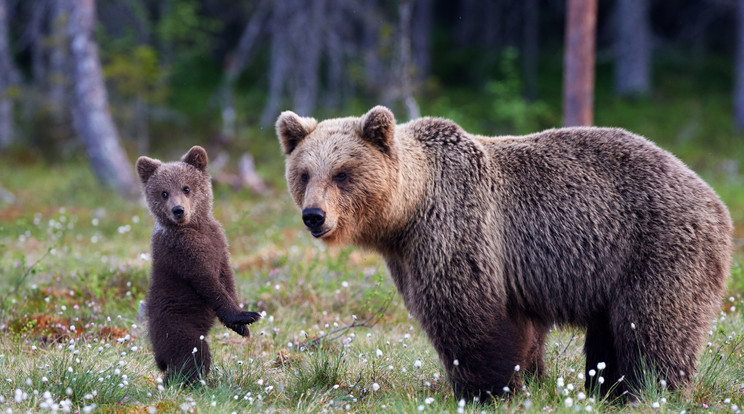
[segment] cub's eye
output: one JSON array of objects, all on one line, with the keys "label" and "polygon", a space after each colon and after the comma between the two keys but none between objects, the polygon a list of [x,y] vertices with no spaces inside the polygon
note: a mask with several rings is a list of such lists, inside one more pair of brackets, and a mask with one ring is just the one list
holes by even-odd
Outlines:
[{"label": "cub's eye", "polygon": [[183,190],[184,194],[189,194],[190,192],[190,188],[188,186],[185,186],[184,188],[183,186]]},{"label": "cub's eye", "polygon": [[334,181],[341,182],[345,181],[347,178],[347,174],[343,172],[339,172],[341,173],[336,174],[333,178]]},{"label": "cub's eye", "polygon": [[168,192],[164,191],[163,190],[162,195],[163,199],[167,199],[169,195]]},{"label": "cub's eye", "polygon": [[302,183],[307,183],[309,180],[309,174],[305,173],[302,173],[300,177]]}]

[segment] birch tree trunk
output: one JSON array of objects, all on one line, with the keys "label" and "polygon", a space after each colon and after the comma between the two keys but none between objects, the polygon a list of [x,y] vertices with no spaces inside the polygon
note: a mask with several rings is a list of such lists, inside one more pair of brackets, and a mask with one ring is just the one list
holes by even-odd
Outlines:
[{"label": "birch tree trunk", "polygon": [[648,0],[618,0],[615,16],[616,34],[614,42],[614,88],[617,95],[624,96],[629,96],[645,94],[650,91],[650,45],[651,39]]},{"label": "birch tree trunk", "polygon": [[740,131],[744,131],[744,0],[737,0],[736,9],[737,22],[736,37],[736,52],[735,75],[734,100],[734,123],[736,128]]},{"label": "birch tree trunk", "polygon": [[138,185],[134,178],[133,167],[119,141],[118,134],[109,111],[108,100],[102,73],[97,46],[93,38],[93,30],[95,22],[95,0],[65,0],[69,16],[67,28],[71,47],[71,78],[74,85],[72,111],[74,127],[87,152],[93,172],[102,183],[125,196],[135,196],[139,194]]},{"label": "birch tree trunk", "polygon": [[588,126],[593,124],[593,97],[594,81],[596,21],[597,11],[597,0],[568,0],[564,57],[564,83],[563,87],[564,121],[564,126]]}]

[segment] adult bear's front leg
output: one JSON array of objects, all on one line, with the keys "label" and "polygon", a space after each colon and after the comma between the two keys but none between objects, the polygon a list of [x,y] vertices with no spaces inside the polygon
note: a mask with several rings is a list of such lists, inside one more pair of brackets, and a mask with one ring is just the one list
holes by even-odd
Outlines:
[{"label": "adult bear's front leg", "polygon": [[532,367],[535,363],[534,347],[536,340],[536,331],[528,321],[517,321],[504,317],[483,319],[470,317],[465,323],[456,323],[454,330],[444,333],[429,332],[429,337],[437,350],[452,383],[456,399],[470,401],[476,398],[483,403],[494,396],[500,396],[521,388],[521,367]]}]

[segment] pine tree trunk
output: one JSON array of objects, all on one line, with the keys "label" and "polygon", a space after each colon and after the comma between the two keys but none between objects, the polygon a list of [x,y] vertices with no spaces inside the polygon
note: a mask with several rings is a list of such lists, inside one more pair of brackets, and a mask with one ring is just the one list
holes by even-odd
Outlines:
[{"label": "pine tree trunk", "polygon": [[597,8],[597,0],[568,0],[564,57],[564,92],[563,96],[564,108],[564,126],[587,126],[593,124],[593,102],[596,24]]},{"label": "pine tree trunk", "polygon": [[537,100],[537,73],[539,50],[539,27],[538,0],[525,0],[523,7],[524,18],[523,25],[523,45],[522,49],[524,78],[524,94],[526,99],[531,102]]},{"label": "pine tree trunk", "polygon": [[0,149],[9,146],[14,138],[13,104],[9,95],[11,87],[18,82],[18,78],[8,40],[9,30],[8,6],[9,0],[0,0]]},{"label": "pine tree trunk", "polygon": [[93,38],[93,30],[95,22],[95,0],[65,0],[69,16],[69,21],[67,26],[71,48],[71,78],[74,85],[72,111],[74,124],[77,134],[87,151],[93,172],[102,183],[125,196],[134,196],[140,193],[134,177],[133,167],[119,141],[119,137],[111,116],[96,43]]},{"label": "pine tree trunk", "polygon": [[616,94],[623,96],[630,96],[646,94],[650,91],[650,63],[651,39],[648,0],[618,0],[615,16],[616,20],[616,36],[614,42],[614,70],[614,86]]},{"label": "pine tree trunk", "polygon": [[736,11],[737,20],[736,39],[735,86],[734,95],[734,124],[739,131],[744,131],[744,0],[737,0]]}]

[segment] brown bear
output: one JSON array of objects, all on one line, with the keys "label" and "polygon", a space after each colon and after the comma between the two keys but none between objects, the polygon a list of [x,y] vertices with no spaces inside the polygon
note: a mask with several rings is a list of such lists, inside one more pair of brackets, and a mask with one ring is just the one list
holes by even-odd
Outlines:
[{"label": "brown bear", "polygon": [[195,145],[179,162],[164,163],[144,156],[137,159],[136,168],[144,187],[145,196],[150,212],[156,221],[151,240],[152,262],[151,280],[146,302],[149,335],[158,369],[166,373],[166,383],[182,380],[191,383],[210,372],[211,356],[205,338],[217,317],[226,326],[242,336],[249,336],[248,325],[260,319],[260,313],[242,311],[238,303],[233,273],[229,263],[228,245],[222,226],[213,218],[211,178],[206,169],[208,160],[206,150]]},{"label": "brown bear", "polygon": [[[438,353],[458,398],[484,397],[521,387],[520,373],[542,374],[545,335],[554,324],[586,327],[586,372],[603,368],[597,376],[587,375],[587,390],[633,393],[644,386],[644,372],[658,375],[672,388],[684,388],[692,375],[697,353],[716,314],[730,265],[733,229],[729,213],[712,189],[678,159],[642,137],[620,129],[585,127],[554,129],[525,136],[488,137],[470,134],[447,119],[422,118],[397,126],[391,111],[378,105],[363,116],[318,121],[284,111],[275,123],[286,161],[286,180],[293,199],[301,209],[303,222],[313,236],[329,244],[351,244],[379,251],[410,313],[418,320]],[[605,381],[599,386],[591,382],[600,375]]]}]

